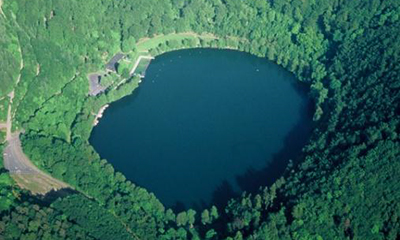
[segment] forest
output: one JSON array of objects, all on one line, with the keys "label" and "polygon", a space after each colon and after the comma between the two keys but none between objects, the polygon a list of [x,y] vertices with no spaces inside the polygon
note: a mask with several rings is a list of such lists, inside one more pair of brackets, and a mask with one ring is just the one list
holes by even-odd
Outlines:
[{"label": "forest", "polygon": [[[0,122],[5,121],[7,105],[12,105],[14,131],[23,130],[21,138],[24,151],[37,167],[74,187],[74,191],[58,198],[34,195],[18,186],[4,166],[2,153],[0,157],[0,239],[226,239],[231,240],[252,239],[400,239],[400,93],[400,0],[368,0],[354,1],[332,0],[311,1],[291,0],[157,0],[83,1],[71,0],[67,3],[59,0],[2,0],[0,4]],[[238,49],[275,62],[294,74],[302,82],[308,86],[310,96],[313,100],[315,128],[311,138],[303,148],[302,152],[286,169],[284,174],[274,183],[260,186],[258,191],[246,193],[227,202],[225,206],[211,206],[198,212],[192,208],[178,213],[165,208],[155,195],[128,180],[93,149],[88,140],[93,127],[94,115],[103,106],[132,93],[138,85],[138,77],[129,78],[120,68],[121,77],[126,79],[125,83],[95,96],[90,96],[87,74],[102,70],[115,53],[123,52],[134,60],[145,49],[153,56],[177,49],[195,47]],[[142,41],[160,36],[173,36],[145,45]],[[0,145],[1,153],[7,144],[2,137]],[[10,103],[8,95],[13,89],[15,98]]]}]

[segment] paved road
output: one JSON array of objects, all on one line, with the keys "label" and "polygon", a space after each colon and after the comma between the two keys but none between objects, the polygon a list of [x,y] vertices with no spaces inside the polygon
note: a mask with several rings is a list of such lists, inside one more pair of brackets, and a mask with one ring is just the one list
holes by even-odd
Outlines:
[{"label": "paved road", "polygon": [[3,152],[5,168],[11,172],[9,173],[32,174],[39,174],[37,167],[32,164],[23,152],[21,147],[21,143],[19,138],[19,134],[14,133],[8,140],[8,143],[6,147]]},{"label": "paved road", "polygon": [[45,194],[52,190],[57,190],[65,188],[72,188],[63,182],[54,178],[53,177],[37,168],[28,158],[23,152],[21,144],[19,137],[19,133],[12,133],[11,137],[8,139],[8,143],[3,152],[4,161],[4,165],[16,182],[20,187],[29,190],[35,194]]},{"label": "paved road", "polygon": [[[54,189],[56,190],[64,188],[71,188],[67,184],[54,178],[37,168],[28,158],[23,152],[19,136],[21,132],[16,132],[12,133],[12,106],[14,95],[14,90],[9,94],[10,102],[8,109],[7,122],[5,126],[7,130],[7,137],[6,135],[7,143],[3,152],[4,166],[10,173],[18,185],[22,188],[30,190],[33,194],[45,194]],[[21,75],[20,73],[17,80],[17,84],[19,83]],[[21,63],[21,71],[24,66],[22,58]]]}]

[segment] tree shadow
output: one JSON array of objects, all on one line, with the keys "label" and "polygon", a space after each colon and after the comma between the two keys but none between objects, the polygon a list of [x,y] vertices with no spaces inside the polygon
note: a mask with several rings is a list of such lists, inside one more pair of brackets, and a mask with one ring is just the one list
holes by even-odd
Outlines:
[{"label": "tree shadow", "polygon": [[211,203],[217,207],[217,208],[221,208],[225,206],[228,202],[230,199],[235,198],[239,196],[239,193],[235,191],[231,183],[226,180],[223,180],[221,184],[213,191]]},{"label": "tree shadow", "polygon": [[209,202],[203,199],[197,200],[199,201],[194,201],[189,204],[185,205],[182,201],[177,201],[171,206],[166,206],[172,209],[176,213],[180,212],[185,211],[190,208],[197,211],[199,213],[205,209],[210,208],[214,205],[218,208],[223,208],[227,204],[230,199],[238,197],[241,194],[235,191],[231,183],[227,180],[223,180],[215,189],[212,194],[211,199]]},{"label": "tree shadow", "polygon": [[70,195],[76,194],[80,193],[79,192],[70,188],[61,188],[63,189],[56,190],[52,190],[41,197],[42,201],[51,203],[57,200],[57,199],[66,197]]},{"label": "tree shadow", "polygon": [[183,212],[181,211],[186,211],[187,209],[186,205],[181,201],[176,201],[171,207],[167,207],[170,208],[176,213]]},{"label": "tree shadow", "polygon": [[[260,187],[269,187],[278,179],[283,175],[288,166],[290,159],[296,164],[301,157],[302,150],[309,140],[312,133],[314,122],[313,124],[312,118],[314,111],[314,105],[311,99],[307,99],[302,107],[299,108],[299,120],[286,135],[283,141],[283,147],[271,156],[265,159],[266,165],[261,169],[255,169],[254,167],[250,167],[242,174],[235,176],[235,182],[240,190],[238,192],[228,180],[224,180],[213,190],[211,201],[209,202],[203,199],[186,207],[191,207],[199,212],[214,205],[219,209],[223,209],[228,203],[230,199],[239,197],[242,192],[255,193],[259,191]],[[305,98],[307,98],[307,90],[308,86],[300,83],[293,83],[293,85],[298,92]],[[182,202],[181,205],[174,204],[173,210],[178,209],[182,211],[186,209]]]},{"label": "tree shadow", "polygon": [[300,120],[289,132],[286,136],[283,142],[283,147],[270,158],[266,159],[266,166],[263,168],[258,170],[250,166],[243,174],[236,176],[236,181],[241,190],[250,193],[254,193],[258,191],[260,187],[271,186],[276,180],[282,176],[287,168],[289,161],[292,160],[294,164],[300,159],[303,148],[309,140],[312,132],[313,126],[312,118],[313,110],[313,104],[310,102],[300,109]]},{"label": "tree shadow", "polygon": [[23,190],[21,196],[21,200],[29,202],[33,204],[39,204],[37,205],[49,207],[51,203],[52,203],[61,198],[62,198],[75,194],[79,194],[79,192],[70,188],[63,188],[58,190],[54,190],[54,189],[47,193],[43,195],[32,195],[29,191],[25,190]]},{"label": "tree shadow", "polygon": [[130,106],[133,100],[134,102],[142,90],[142,88],[141,87],[137,87],[132,93],[125,96],[118,100],[111,103],[110,104],[112,107],[107,108],[106,112],[107,111],[111,112],[109,113],[117,112],[121,109],[123,109]]},{"label": "tree shadow", "polygon": [[[241,192],[254,193],[258,192],[261,187],[271,186],[277,179],[284,175],[284,173],[288,166],[290,159],[295,163],[301,158],[302,149],[309,140],[312,133],[313,125],[312,118],[314,110],[314,106],[311,100],[309,100],[299,109],[300,119],[288,133],[283,140],[283,147],[276,153],[266,159],[266,165],[261,169],[255,169],[254,167],[250,167],[242,174],[240,174],[235,177],[236,183],[240,189]],[[241,193],[236,192],[232,186],[232,184],[225,180],[213,191],[211,204],[215,205],[219,208],[224,208],[230,199],[238,197]],[[307,95],[306,86],[303,84],[294,83],[294,86],[299,93],[304,97]],[[210,204],[206,204],[199,206],[203,209],[211,206]]]},{"label": "tree shadow", "polygon": [[196,202],[192,202],[191,207],[193,209],[200,213],[203,210],[210,207],[210,204],[205,201],[204,199],[200,199],[200,200]]}]

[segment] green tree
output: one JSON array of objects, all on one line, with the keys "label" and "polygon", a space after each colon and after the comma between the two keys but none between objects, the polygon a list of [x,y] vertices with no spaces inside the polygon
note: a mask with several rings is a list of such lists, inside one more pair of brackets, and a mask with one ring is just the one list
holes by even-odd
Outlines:
[{"label": "green tree", "polygon": [[202,213],[201,216],[201,221],[203,225],[205,225],[211,223],[211,220],[209,212],[206,208]]},{"label": "green tree", "polygon": [[188,217],[186,212],[184,211],[179,213],[178,214],[176,218],[176,220],[177,226],[186,226],[188,222]]},{"label": "green tree", "polygon": [[195,211],[191,209],[190,208],[187,212],[187,215],[188,225],[189,223],[192,228],[194,223],[195,223],[195,219],[196,211]]},{"label": "green tree", "polygon": [[206,232],[205,239],[212,239],[217,236],[217,232],[213,229],[210,229],[210,230]]},{"label": "green tree", "polygon": [[219,216],[217,208],[214,206],[212,206],[211,209],[210,215],[212,219],[212,221],[214,221],[219,218]]}]

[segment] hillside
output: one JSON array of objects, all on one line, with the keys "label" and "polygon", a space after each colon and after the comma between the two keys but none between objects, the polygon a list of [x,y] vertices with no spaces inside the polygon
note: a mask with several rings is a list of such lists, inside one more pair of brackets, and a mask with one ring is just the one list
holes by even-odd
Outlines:
[{"label": "hillside", "polygon": [[[6,122],[7,110],[11,109],[13,132],[22,132],[21,139],[24,153],[39,169],[75,190],[61,198],[54,199],[37,195],[28,185],[20,189],[17,178],[4,168],[2,153],[0,161],[0,239],[270,239],[400,239],[400,233],[400,70],[400,2],[396,0],[329,1],[239,0],[152,0],[88,1],[30,0],[2,0],[0,4],[0,128]],[[129,70],[141,56],[154,56],[172,50],[197,47],[235,49],[268,59],[284,67],[309,87],[309,93],[315,103],[314,112],[315,129],[309,142],[279,180],[266,186],[260,186],[259,193],[243,194],[240,198],[230,200],[224,209],[213,207],[197,213],[191,209],[178,213],[164,207],[153,194],[129,181],[96,153],[88,141],[96,115],[103,106],[132,93],[141,80],[139,76],[129,74]],[[118,53],[126,54],[123,64],[104,81],[105,91],[95,96],[89,94],[88,74],[104,72],[108,61]],[[0,131],[1,150],[6,149],[7,144],[3,127]]]}]

